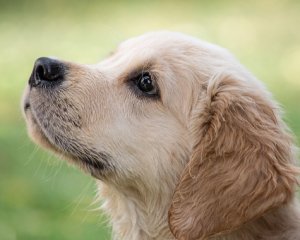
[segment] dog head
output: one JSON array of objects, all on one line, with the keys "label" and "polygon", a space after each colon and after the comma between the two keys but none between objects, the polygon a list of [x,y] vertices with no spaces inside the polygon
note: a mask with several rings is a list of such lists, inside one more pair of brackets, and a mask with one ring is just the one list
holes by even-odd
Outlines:
[{"label": "dog head", "polygon": [[279,108],[261,83],[225,50],[219,47],[179,33],[163,32],[154,32],[123,42],[112,55],[95,65],[85,65],[54,58],[41,58],[36,61],[23,97],[23,107],[30,137],[40,145],[77,165],[85,172],[100,180],[123,188],[134,189],[140,197],[145,198],[150,193],[156,199],[158,191],[168,193],[169,223],[172,233],[179,239],[201,239],[235,230],[247,222],[261,215],[268,210],[290,200],[293,194],[298,170],[294,167],[295,159],[292,141],[280,116]]}]

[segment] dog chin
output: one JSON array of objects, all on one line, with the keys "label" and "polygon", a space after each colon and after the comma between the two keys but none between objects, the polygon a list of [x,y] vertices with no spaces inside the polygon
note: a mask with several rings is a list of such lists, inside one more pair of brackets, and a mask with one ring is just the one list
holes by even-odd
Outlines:
[{"label": "dog chin", "polygon": [[64,157],[68,154],[67,153],[51,142],[46,135],[41,127],[38,123],[36,119],[34,118],[33,114],[29,113],[26,112],[26,119],[27,123],[28,131],[30,137],[34,142],[42,147],[58,156],[63,157]]},{"label": "dog chin", "polygon": [[[94,150],[89,149],[85,149],[80,152],[74,152],[67,148],[68,144],[64,144],[64,148],[49,139],[48,134],[54,137],[55,133],[45,133],[46,130],[42,128],[38,122],[30,111],[30,105],[25,104],[24,108],[26,112],[25,113],[28,129],[28,133],[32,140],[42,147],[58,156],[58,157],[66,160],[69,164],[78,166],[85,174],[89,174],[93,177],[97,179],[103,179],[106,173],[111,168],[108,163],[108,158],[110,158],[108,154],[95,152]],[[65,137],[65,142],[69,141]]]}]

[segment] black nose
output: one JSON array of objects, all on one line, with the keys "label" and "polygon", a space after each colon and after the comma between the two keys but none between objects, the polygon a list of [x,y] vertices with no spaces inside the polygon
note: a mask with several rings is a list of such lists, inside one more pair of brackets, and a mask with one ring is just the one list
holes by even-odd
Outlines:
[{"label": "black nose", "polygon": [[29,83],[31,87],[35,87],[39,86],[46,87],[50,87],[56,85],[64,79],[65,72],[66,68],[64,64],[61,62],[57,60],[49,58],[43,57],[36,60],[34,66],[33,71],[29,80]]}]

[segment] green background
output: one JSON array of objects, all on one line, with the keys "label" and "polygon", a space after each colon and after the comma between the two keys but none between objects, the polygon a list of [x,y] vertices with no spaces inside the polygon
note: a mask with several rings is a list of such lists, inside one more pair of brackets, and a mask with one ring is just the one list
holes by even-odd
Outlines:
[{"label": "green background", "polygon": [[78,239],[101,240],[110,239],[110,228],[104,223],[105,219],[99,211],[93,211],[98,205],[92,205],[95,194],[95,185],[92,179],[41,149],[29,140],[20,108],[20,101],[23,89],[29,77],[36,59],[43,56],[54,56],[88,64],[97,63],[106,56],[123,40],[153,30],[165,29],[182,31],[227,48],[251,71],[265,83],[286,112],[286,121],[299,140],[300,134],[300,1],[277,0],[229,1],[79,1],[48,0],[32,1],[9,0],[0,2],[0,240],[31,239],[47,239],[51,240]]}]

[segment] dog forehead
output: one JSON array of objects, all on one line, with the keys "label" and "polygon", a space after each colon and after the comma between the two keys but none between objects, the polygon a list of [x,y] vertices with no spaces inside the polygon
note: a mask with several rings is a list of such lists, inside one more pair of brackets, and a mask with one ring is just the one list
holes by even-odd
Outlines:
[{"label": "dog forehead", "polygon": [[151,65],[156,65],[156,67],[169,66],[178,59],[183,58],[189,53],[196,52],[197,41],[190,41],[194,39],[182,33],[164,31],[159,31],[155,32],[150,32],[140,36],[128,39],[120,44],[112,54],[101,62],[98,64],[106,67],[114,72],[119,68],[119,72],[126,72],[132,69],[148,67]]},{"label": "dog forehead", "polygon": [[122,52],[130,50],[133,53],[142,55],[147,56],[157,56],[162,57],[167,52],[170,54],[179,50],[197,45],[197,41],[191,41],[193,38],[181,33],[165,31],[159,31],[155,32],[150,32],[143,35],[137,37],[131,38],[121,43],[118,49],[121,53]]},{"label": "dog forehead", "polygon": [[125,41],[120,44],[120,49],[124,48],[127,49],[136,49],[137,51],[141,51],[145,50],[158,52],[156,51],[159,50],[163,52],[168,51],[174,51],[175,53],[179,50],[185,51],[186,49],[195,48],[203,51],[224,52],[228,51],[223,48],[219,46],[209,42],[204,41],[196,37],[185,34],[181,32],[167,31],[152,31],[139,36],[131,38]]},{"label": "dog forehead", "polygon": [[153,31],[140,36],[131,38],[121,43],[114,52],[107,60],[110,64],[115,63],[112,65],[122,65],[123,67],[127,64],[132,65],[152,62],[159,63],[168,63],[167,65],[181,61],[186,62],[190,62],[189,57],[205,60],[208,56],[213,56],[222,58],[225,56],[229,56],[228,51],[221,47],[216,45],[185,34],[180,32],[164,31]]}]

